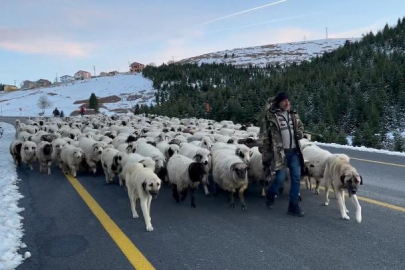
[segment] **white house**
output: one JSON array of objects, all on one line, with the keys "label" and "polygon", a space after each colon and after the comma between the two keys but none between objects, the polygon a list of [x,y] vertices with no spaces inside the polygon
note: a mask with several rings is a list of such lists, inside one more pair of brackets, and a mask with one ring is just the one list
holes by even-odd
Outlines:
[{"label": "white house", "polygon": [[91,73],[86,71],[80,70],[79,71],[75,73],[74,78],[77,80],[90,79],[91,77]]},{"label": "white house", "polygon": [[65,83],[70,82],[75,80],[75,78],[71,76],[67,75],[62,76],[60,78],[60,82]]}]

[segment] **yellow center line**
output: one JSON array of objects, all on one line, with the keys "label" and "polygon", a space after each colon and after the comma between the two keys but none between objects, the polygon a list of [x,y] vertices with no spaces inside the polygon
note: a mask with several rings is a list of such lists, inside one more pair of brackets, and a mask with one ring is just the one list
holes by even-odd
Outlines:
[{"label": "yellow center line", "polygon": [[[405,213],[405,208],[400,206],[394,205],[376,200],[365,197],[359,196],[357,196],[358,200],[367,202],[373,204],[381,206],[394,210],[398,211],[403,212]],[[326,189],[322,186],[318,187],[323,190],[325,190]],[[333,190],[330,190],[330,192],[333,192]],[[346,191],[346,196],[348,196],[347,193]]]},{"label": "yellow center line", "polygon": [[65,175],[69,181],[99,221],[108,233],[124,254],[135,269],[139,269],[146,270],[155,269],[152,265],[139,250],[115,223],[96,201],[87,191],[80,183],[77,179],[70,175],[66,174]]},{"label": "yellow center line", "polygon": [[363,159],[358,158],[350,157],[350,159],[362,161],[374,163],[386,165],[401,167],[404,167],[405,169],[405,165],[393,163],[382,162],[378,161]]}]

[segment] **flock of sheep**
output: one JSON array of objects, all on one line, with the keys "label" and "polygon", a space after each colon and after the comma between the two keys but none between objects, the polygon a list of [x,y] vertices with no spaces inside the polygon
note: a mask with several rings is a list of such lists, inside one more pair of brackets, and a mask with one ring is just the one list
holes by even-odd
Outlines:
[{"label": "flock of sheep", "polygon": [[[201,183],[206,195],[210,195],[209,184],[211,175],[215,185],[214,194],[220,189],[230,192],[230,206],[235,208],[234,195],[237,191],[242,209],[247,209],[243,193],[251,182],[262,184],[262,194],[267,183],[261,155],[256,144],[260,128],[253,126],[244,126],[228,121],[217,122],[204,119],[181,119],[155,116],[147,117],[140,115],[123,115],[110,117],[103,115],[96,116],[57,118],[42,118],[26,120],[26,124],[16,120],[16,139],[10,144],[10,151],[17,166],[25,162],[33,171],[33,163],[38,161],[40,172],[51,174],[52,163],[56,165],[65,173],[69,173],[75,177],[79,171],[96,173],[100,162],[108,184],[117,176],[120,184],[126,187],[131,204],[131,210],[134,218],[138,217],[135,201],[140,200],[147,231],[153,231],[150,215],[151,198],[157,196],[162,183],[169,183],[173,193],[173,197],[177,202],[184,201],[188,193],[190,193],[192,207],[196,207],[194,192]],[[304,138],[303,151],[308,173],[317,180],[317,193],[320,180],[324,175],[326,161],[329,154]],[[311,187],[309,177],[306,186]]]}]

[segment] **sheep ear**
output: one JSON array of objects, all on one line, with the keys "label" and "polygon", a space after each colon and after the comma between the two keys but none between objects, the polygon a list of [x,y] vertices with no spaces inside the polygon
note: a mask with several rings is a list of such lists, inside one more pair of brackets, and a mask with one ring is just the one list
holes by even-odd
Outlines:
[{"label": "sheep ear", "polygon": [[345,179],[345,175],[342,175],[340,178],[342,185],[344,185],[345,184],[344,179]]},{"label": "sheep ear", "polygon": [[361,175],[360,176],[360,185],[363,185],[363,179]]},{"label": "sheep ear", "polygon": [[145,181],[142,183],[142,187],[145,192],[146,192],[146,187],[147,183]]}]

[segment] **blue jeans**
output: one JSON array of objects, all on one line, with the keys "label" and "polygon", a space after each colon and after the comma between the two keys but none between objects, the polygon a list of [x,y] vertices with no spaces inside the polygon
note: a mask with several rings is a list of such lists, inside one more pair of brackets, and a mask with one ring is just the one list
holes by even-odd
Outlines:
[{"label": "blue jeans", "polygon": [[[300,159],[299,155],[298,150],[293,150],[291,151],[286,151],[285,153],[286,165],[290,170],[291,185],[290,190],[290,202],[294,203],[298,203],[299,197],[300,184],[301,174],[301,168]],[[281,169],[276,172],[275,178],[271,185],[267,191],[267,196],[270,196],[270,192],[274,194],[278,194],[280,187],[282,187],[287,175],[286,169]]]}]

